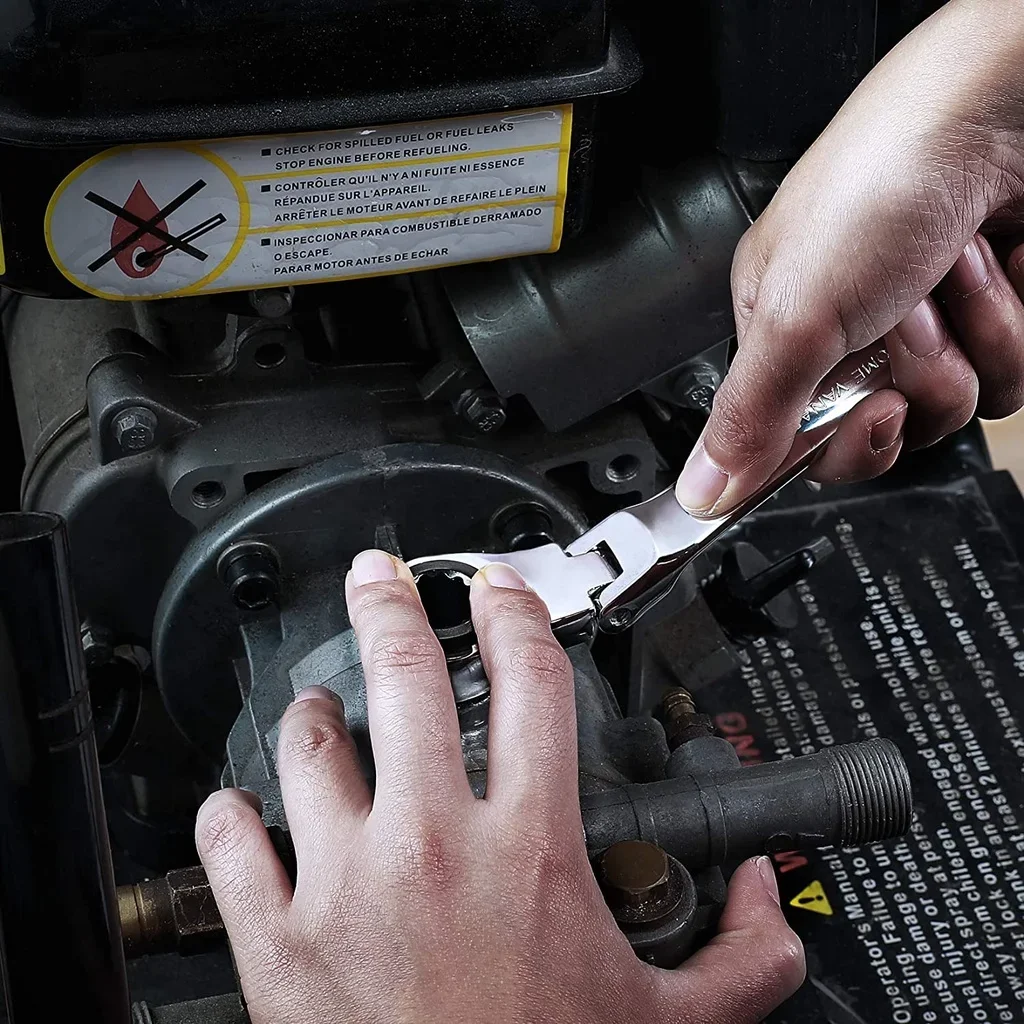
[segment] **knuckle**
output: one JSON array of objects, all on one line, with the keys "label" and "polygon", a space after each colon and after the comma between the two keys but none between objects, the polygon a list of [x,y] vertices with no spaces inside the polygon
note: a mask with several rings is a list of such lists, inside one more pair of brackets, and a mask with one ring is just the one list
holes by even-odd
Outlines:
[{"label": "knuckle", "polygon": [[991,392],[986,392],[979,404],[979,414],[988,419],[998,420],[1008,417],[1021,410],[1024,405],[1024,382],[994,388]]},{"label": "knuckle", "polygon": [[311,720],[309,716],[294,715],[288,722],[283,732],[283,753],[286,758],[299,761],[311,761],[328,759],[349,743],[348,733],[337,723],[322,719]]},{"label": "knuckle", "polygon": [[951,373],[945,392],[944,402],[947,412],[946,433],[959,429],[969,422],[973,416],[977,407],[979,394],[979,384],[977,376],[971,364],[956,351],[957,365]]},{"label": "knuckle", "polygon": [[526,681],[546,687],[558,687],[566,684],[572,675],[571,664],[565,651],[552,636],[542,637],[525,640],[510,641],[498,654],[505,677],[515,680]]},{"label": "knuckle", "polygon": [[417,597],[406,581],[400,580],[386,581],[371,583],[356,589],[351,608],[352,617],[360,622],[375,622],[386,619],[396,613],[403,614],[417,607]]},{"label": "knuckle", "polygon": [[434,670],[440,664],[441,652],[437,639],[424,627],[423,631],[378,632],[367,646],[365,660],[372,665],[379,681],[409,675],[415,675]]},{"label": "knuckle", "polygon": [[459,890],[465,878],[466,868],[460,844],[448,829],[430,817],[416,822],[390,844],[389,863],[390,873],[396,884],[415,892],[433,894],[451,893]]},{"label": "knuckle", "polygon": [[765,441],[771,432],[771,423],[760,416],[751,415],[746,395],[728,387],[728,382],[715,398],[706,444],[712,457],[725,455],[726,469],[745,469],[759,460],[765,448]]},{"label": "knuckle", "polygon": [[496,620],[507,625],[511,629],[519,629],[524,624],[532,624],[536,622],[543,624],[543,628],[550,629],[546,606],[534,592],[492,588],[489,593],[495,596],[485,614],[491,621]]},{"label": "knuckle", "polygon": [[784,993],[788,994],[802,983],[806,972],[806,964],[804,948],[799,938],[790,928],[782,930],[774,930],[769,934],[762,936],[764,961],[767,973],[779,979],[780,986]]}]

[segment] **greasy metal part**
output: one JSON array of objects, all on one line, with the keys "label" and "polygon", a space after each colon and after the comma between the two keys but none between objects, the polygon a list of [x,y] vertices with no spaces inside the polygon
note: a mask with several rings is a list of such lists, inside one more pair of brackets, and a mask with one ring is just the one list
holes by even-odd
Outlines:
[{"label": "greasy metal part", "polygon": [[118,887],[117,896],[125,953],[128,958],[176,951],[186,956],[203,951],[224,935],[224,926],[205,872],[202,867],[196,866],[169,872],[165,877]]},{"label": "greasy metal part", "polygon": [[655,717],[662,723],[670,751],[674,751],[683,744],[693,739],[711,735],[714,730],[709,716],[698,713],[694,700],[689,691],[680,686],[667,692],[655,712]]},{"label": "greasy metal part", "polygon": [[463,333],[496,391],[504,398],[523,395],[548,429],[556,431],[581,421],[640,388],[663,379],[668,386],[685,362],[735,335],[729,279],[734,249],[753,219],[747,189],[730,162],[709,155],[666,170],[646,168],[634,193],[610,209],[577,241],[567,241],[556,254],[443,270],[445,288]]},{"label": "greasy metal part", "polygon": [[614,844],[598,858],[595,867],[602,890],[617,922],[639,957],[646,962],[665,968],[676,968],[691,951],[698,927],[698,893],[692,876],[681,864],[653,843],[630,840]]},{"label": "greasy metal part", "polygon": [[913,801],[908,769],[897,747],[890,740],[874,740],[826,749],[819,753],[747,767],[724,768],[705,774],[685,774],[660,782],[627,786],[582,798],[583,816],[588,848],[602,849],[629,837],[655,843],[692,871],[765,853],[831,846],[852,847],[902,836],[911,828]]},{"label": "greasy metal part", "polygon": [[606,899],[613,912],[627,911],[637,915],[642,914],[649,920],[657,919],[672,909],[669,861],[664,851],[656,845],[638,840],[628,840],[613,845],[601,855],[598,861],[599,877]]},{"label": "greasy metal part", "polygon": [[156,415],[149,409],[144,407],[131,407],[118,414],[114,422],[115,440],[122,450],[128,453],[143,451],[151,447],[155,441],[158,422]]},{"label": "greasy metal part", "polygon": [[235,545],[227,549],[218,561],[217,572],[227,589],[234,604],[242,611],[258,611],[268,607],[278,600],[280,589],[278,558],[268,545],[256,542],[249,542]]},{"label": "greasy metal part", "polygon": [[[0,931],[8,1022],[12,1024],[48,1020],[90,1020],[113,1024],[128,1021],[129,1005],[110,853],[77,612],[71,589],[66,538],[60,518],[51,515],[24,513],[0,515],[0,754]],[[40,982],[40,965],[50,965],[60,984],[48,985]]]},{"label": "greasy metal part", "polygon": [[846,358],[821,382],[803,418],[789,455],[775,473],[745,501],[724,516],[701,518],[688,514],[679,504],[671,487],[643,503],[613,513],[563,550],[552,544],[529,551],[494,554],[466,553],[420,558],[409,564],[415,574],[449,566],[469,575],[488,563],[505,562],[517,569],[548,606],[553,625],[589,612],[597,614],[600,627],[608,632],[622,631],[667,594],[680,572],[726,531],[804,471],[834,435],[844,416],[865,398],[893,384],[883,340]]}]

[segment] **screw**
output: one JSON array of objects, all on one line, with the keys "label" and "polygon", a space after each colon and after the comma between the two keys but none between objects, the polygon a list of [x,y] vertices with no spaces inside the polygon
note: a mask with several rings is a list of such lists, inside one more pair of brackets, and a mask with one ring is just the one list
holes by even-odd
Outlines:
[{"label": "screw", "polygon": [[294,288],[276,289],[256,290],[250,293],[249,300],[254,310],[262,319],[279,319],[288,315],[292,310],[294,298]]},{"label": "screw", "polygon": [[504,400],[494,392],[483,388],[467,390],[460,396],[455,405],[456,411],[467,423],[480,433],[490,433],[498,430],[505,424],[507,417]]},{"label": "screw", "polygon": [[228,549],[221,557],[218,564],[218,573],[227,588],[234,604],[243,611],[257,611],[262,610],[277,602],[280,594],[279,570],[276,556],[268,546],[260,543],[243,543]]},{"label": "screw", "polygon": [[684,405],[695,410],[709,412],[715,395],[722,382],[718,371],[705,363],[696,368],[682,373],[673,384],[673,391],[679,401]]},{"label": "screw", "polygon": [[634,617],[633,611],[628,608],[620,608],[610,613],[606,619],[606,628],[617,631],[626,629],[632,622]]},{"label": "screw", "polygon": [[119,413],[114,420],[115,438],[121,449],[127,452],[139,452],[150,448],[155,442],[158,421],[156,415],[148,408],[140,406],[126,409]]}]

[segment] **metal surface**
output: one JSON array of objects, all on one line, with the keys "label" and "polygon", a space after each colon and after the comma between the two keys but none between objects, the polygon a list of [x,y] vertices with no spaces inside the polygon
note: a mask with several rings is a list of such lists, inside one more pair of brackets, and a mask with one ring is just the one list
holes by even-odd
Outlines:
[{"label": "metal surface", "polygon": [[[246,694],[266,677],[275,694],[292,694],[289,671],[348,627],[344,603],[344,578],[353,557],[364,548],[386,544],[408,557],[460,539],[481,548],[498,543],[494,528],[502,510],[540,505],[546,512],[555,537],[562,545],[586,528],[586,519],[566,498],[537,475],[499,456],[460,446],[419,444],[375,447],[320,462],[275,479],[239,503],[199,534],[184,552],[165,589],[155,619],[153,657],[158,681],[167,709],[180,730],[216,763],[222,758],[226,738]],[[218,572],[226,553],[255,543],[273,550],[280,581],[280,601],[262,610],[239,610]]]},{"label": "metal surface", "polygon": [[516,568],[547,605],[554,625],[590,612],[596,614],[601,628],[613,633],[626,628],[665,595],[680,572],[732,526],[761,505],[808,467],[835,433],[844,416],[863,399],[893,384],[883,340],[844,359],[821,383],[804,416],[789,455],[772,476],[745,501],[726,515],[701,518],[688,514],[679,504],[672,488],[636,506],[615,512],[562,550],[554,544],[531,551],[500,554],[455,554],[421,558],[409,564],[415,575],[439,569],[470,575],[488,563],[504,562]]},{"label": "metal surface", "polygon": [[904,836],[912,824],[913,800],[908,769],[897,747],[886,739],[833,747],[815,754],[730,770],[720,765],[699,774],[682,773],[669,780],[583,797],[583,820],[589,848],[600,848],[630,838],[656,843],[690,870],[741,860],[759,854],[829,846],[853,847]]},{"label": "metal surface", "polygon": [[[7,1018],[12,1024],[49,1020],[91,1020],[111,1024],[128,1021],[129,1006],[112,870],[78,620],[70,584],[67,542],[58,517],[38,514],[0,514],[0,760],[0,933]],[[60,984],[44,984],[39,977],[44,964],[56,973]]]},{"label": "metal surface", "polygon": [[653,844],[637,840],[627,840],[610,846],[598,859],[599,876],[606,899],[613,911],[627,910],[634,912],[642,911],[652,918],[660,917],[670,910],[670,869],[668,857],[661,848]]},{"label": "metal surface", "polygon": [[495,388],[503,396],[524,395],[548,429],[559,430],[580,421],[639,388],[674,371],[691,358],[735,334],[728,276],[735,246],[751,222],[745,184],[730,163],[703,157],[667,171],[647,169],[635,194],[612,209],[579,241],[565,244],[559,254],[457,268],[443,273],[446,290],[465,336]]},{"label": "metal surface", "polygon": [[208,948],[224,935],[224,926],[205,871],[197,866],[169,872],[165,877],[118,887],[117,894],[119,913],[126,956],[133,957],[177,951],[185,955],[195,954]]}]

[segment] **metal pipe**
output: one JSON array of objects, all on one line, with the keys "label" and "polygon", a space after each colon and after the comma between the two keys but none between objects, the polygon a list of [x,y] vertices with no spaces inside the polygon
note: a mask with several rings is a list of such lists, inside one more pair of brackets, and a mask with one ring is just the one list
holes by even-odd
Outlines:
[{"label": "metal pipe", "polygon": [[[128,1024],[130,1013],[112,867],[77,616],[70,583],[68,547],[63,522],[51,514],[19,513],[0,515],[0,936],[7,1019],[12,1024],[49,1020],[81,1019],[111,1024]],[[53,985],[40,980],[48,974],[57,980]]]},{"label": "metal pipe", "polygon": [[879,739],[827,749],[815,754],[704,775],[690,775],[661,782],[627,786],[584,797],[582,807],[588,849],[593,853],[628,838],[657,844],[692,871],[760,854],[826,846],[851,847],[901,837],[911,829],[913,800],[908,768],[893,742]]}]

